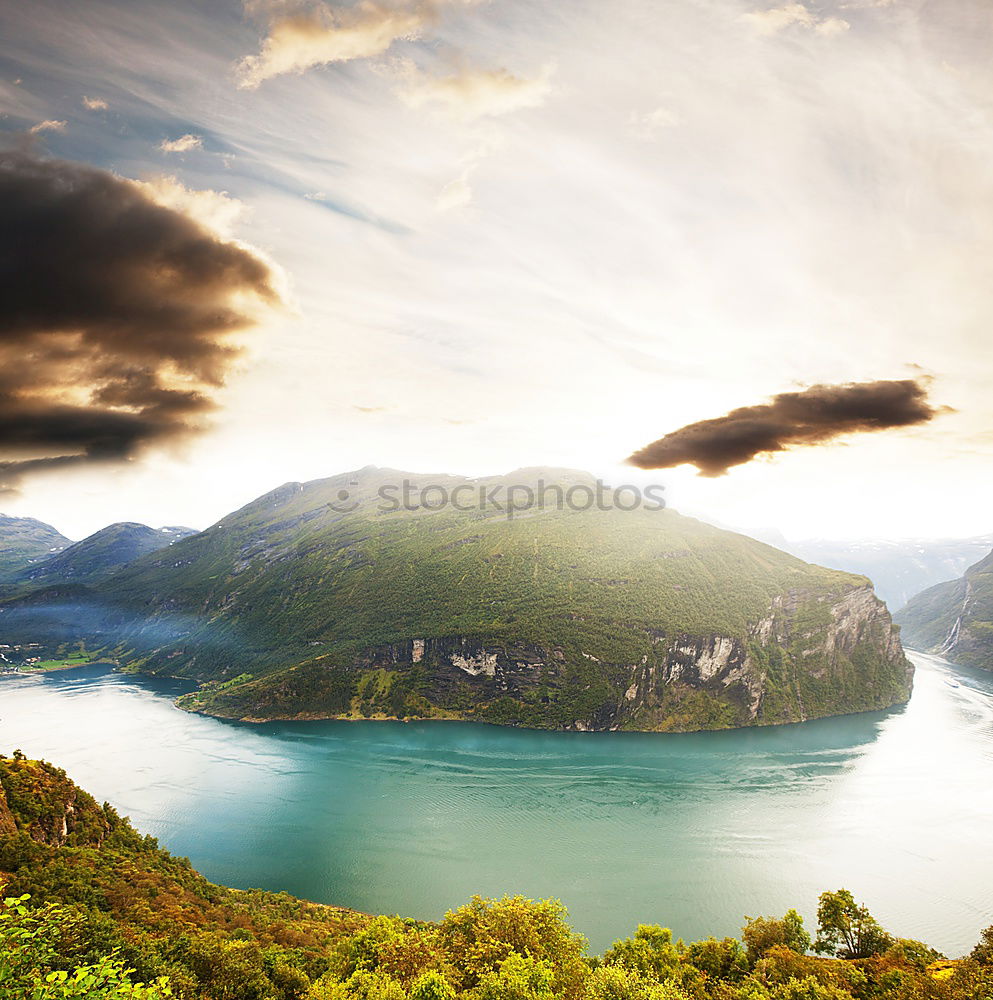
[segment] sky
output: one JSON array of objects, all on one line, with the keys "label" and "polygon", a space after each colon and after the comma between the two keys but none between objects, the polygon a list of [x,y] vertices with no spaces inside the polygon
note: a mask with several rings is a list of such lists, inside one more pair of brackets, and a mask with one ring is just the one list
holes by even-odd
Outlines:
[{"label": "sky", "polygon": [[[168,398],[139,448],[92,462],[38,467],[0,496],[0,511],[44,519],[75,539],[117,519],[202,528],[269,489],[369,465],[483,476],[538,465],[587,469],[615,484],[661,482],[673,507],[748,532],[774,528],[790,538],[959,537],[993,531],[993,349],[993,60],[993,7],[985,0],[666,0],[570,0],[366,0],[354,5],[277,0],[80,1],[0,5],[0,147],[89,182],[148,216],[156,239],[193,238],[169,212],[183,213],[212,234],[206,265],[238,266],[238,320],[221,365],[182,359],[170,340],[156,393]],[[797,447],[704,477],[692,466],[647,471],[624,465],[626,457],[679,428],[814,386],[923,378],[935,416],[927,422]],[[0,358],[12,378],[43,370],[48,392],[78,406],[81,378],[112,378],[134,390],[143,361],[133,338],[103,318],[103,332],[69,368],[47,338],[42,356],[19,339]],[[129,279],[167,294],[173,277],[138,249]],[[61,257],[28,230],[17,237],[43,268]],[[74,252],[89,262],[104,244],[96,234]],[[50,311],[42,281],[30,307]],[[194,308],[216,317],[210,296]]]}]

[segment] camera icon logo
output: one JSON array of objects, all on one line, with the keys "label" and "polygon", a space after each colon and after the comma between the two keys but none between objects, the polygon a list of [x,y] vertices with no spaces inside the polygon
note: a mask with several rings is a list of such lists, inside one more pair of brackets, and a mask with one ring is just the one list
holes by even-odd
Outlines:
[{"label": "camera icon logo", "polygon": [[[342,488],[337,491],[335,499],[331,501],[327,504],[328,508],[338,513],[350,513],[357,509],[359,501],[349,488]],[[348,486],[353,487],[358,485],[357,481],[349,481]]]}]

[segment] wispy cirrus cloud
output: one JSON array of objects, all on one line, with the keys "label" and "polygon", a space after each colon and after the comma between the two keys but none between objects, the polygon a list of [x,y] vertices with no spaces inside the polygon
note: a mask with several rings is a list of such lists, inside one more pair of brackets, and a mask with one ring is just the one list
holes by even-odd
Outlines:
[{"label": "wispy cirrus cloud", "polygon": [[108,104],[106,101],[100,98],[92,98],[85,95],[81,97],[81,102],[84,108],[88,110],[107,110]]},{"label": "wispy cirrus cloud", "polygon": [[775,7],[751,11],[742,15],[742,19],[752,26],[758,34],[769,36],[777,34],[791,27],[807,29],[828,37],[844,33],[850,28],[850,24],[842,18],[832,16],[822,17],[818,15],[802,3],[793,1]]},{"label": "wispy cirrus cloud", "polygon": [[202,148],[203,144],[202,136],[187,133],[174,140],[164,140],[159,143],[158,149],[163,152],[172,153],[182,153]]},{"label": "wispy cirrus cloud", "polygon": [[398,64],[397,71],[398,79],[397,92],[403,102],[413,108],[436,108],[457,119],[472,120],[483,117],[496,117],[520,110],[542,106],[552,89],[551,79],[555,71],[555,63],[547,63],[536,76],[528,77],[518,76],[503,68],[488,70],[464,67],[451,74],[438,76],[421,71],[410,60]]}]

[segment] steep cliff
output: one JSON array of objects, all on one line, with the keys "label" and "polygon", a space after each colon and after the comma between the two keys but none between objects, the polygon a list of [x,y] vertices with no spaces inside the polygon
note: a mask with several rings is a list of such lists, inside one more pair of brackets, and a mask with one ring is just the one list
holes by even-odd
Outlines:
[{"label": "steep cliff", "polygon": [[912,598],[896,617],[902,627],[904,637],[909,645],[966,665],[993,670],[993,551],[970,568],[961,578],[934,586]]},{"label": "steep cliff", "polygon": [[632,661],[613,662],[582,649],[576,657],[562,645],[498,643],[481,636],[423,637],[365,650],[344,667],[326,655],[285,672],[208,684],[180,700],[181,708],[254,721],[279,718],[459,718],[503,724],[588,731],[606,730],[679,731],[770,724],[888,707],[909,696],[913,675],[885,606],[865,584],[842,594],[820,595],[796,591],[774,600],[767,613],[742,635],[667,633],[656,629],[641,629],[645,652]]}]

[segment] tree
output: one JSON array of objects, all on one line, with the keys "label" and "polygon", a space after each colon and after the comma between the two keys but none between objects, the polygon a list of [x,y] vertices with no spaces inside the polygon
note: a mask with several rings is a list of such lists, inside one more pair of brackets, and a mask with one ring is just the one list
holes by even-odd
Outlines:
[{"label": "tree", "polygon": [[803,955],[811,948],[811,937],[804,927],[803,918],[795,909],[789,909],[782,918],[760,917],[746,917],[746,923],[741,933],[747,949],[748,962],[753,965],[772,947],[784,947]]},{"label": "tree", "polygon": [[453,988],[441,973],[435,970],[429,970],[421,975],[412,985],[410,993],[410,1000],[455,1000],[455,992]]},{"label": "tree", "polygon": [[167,1000],[174,995],[164,977],[150,984],[136,983],[129,978],[133,971],[112,955],[103,956],[94,963],[69,970],[52,968],[57,959],[59,943],[75,922],[75,916],[68,908],[52,905],[40,908],[28,908],[29,895],[6,898],[0,911],[0,1000]]},{"label": "tree", "polygon": [[981,933],[980,940],[970,954],[971,959],[982,965],[993,965],[993,925],[984,929]]},{"label": "tree", "polygon": [[803,980],[791,979],[786,983],[776,988],[773,993],[774,1000],[849,1000],[850,994],[836,987],[822,983],[813,977],[805,977]]},{"label": "tree", "polygon": [[720,940],[712,937],[689,944],[685,957],[690,964],[706,973],[711,979],[739,980],[748,972],[748,966],[744,949],[737,939],[726,937]]},{"label": "tree", "polygon": [[473,995],[480,1000],[542,1000],[556,996],[553,991],[554,971],[551,965],[547,962],[513,952],[500,964],[498,970],[489,972],[483,975]]},{"label": "tree", "polygon": [[659,981],[677,977],[684,948],[681,941],[673,942],[671,930],[657,925],[639,925],[633,937],[617,941],[604,955],[604,964],[609,965],[618,965],[635,970],[645,976]]},{"label": "tree", "polygon": [[644,976],[636,970],[617,965],[606,965],[593,970],[587,979],[584,1000],[688,1000],[687,995],[673,981],[658,982]]},{"label": "tree", "polygon": [[818,934],[814,948],[818,953],[837,955],[842,958],[859,959],[882,953],[892,946],[893,940],[863,905],[857,903],[851,892],[845,889],[820,894],[818,910]]},{"label": "tree", "polygon": [[438,929],[441,946],[448,962],[455,973],[457,990],[472,989],[489,974],[497,971],[511,955],[528,956],[547,963],[554,972],[554,992],[565,997],[579,996],[587,970],[584,939],[572,931],[565,919],[567,913],[561,903],[553,900],[536,901],[517,896],[489,900],[476,896],[467,904],[447,914]]}]

